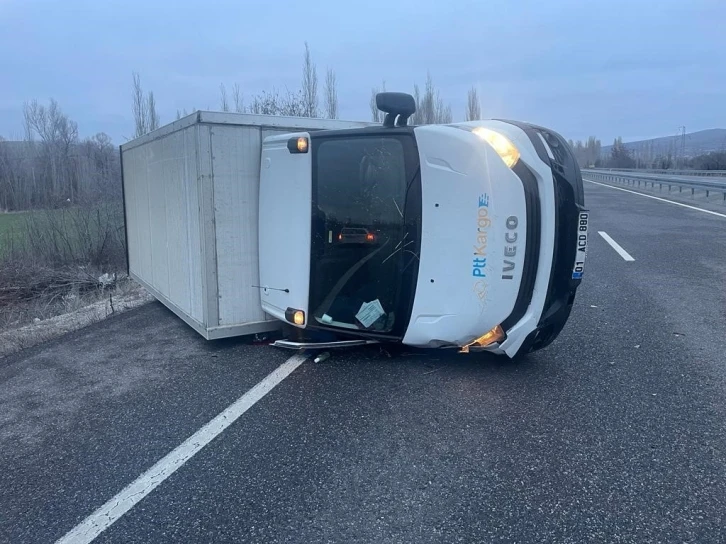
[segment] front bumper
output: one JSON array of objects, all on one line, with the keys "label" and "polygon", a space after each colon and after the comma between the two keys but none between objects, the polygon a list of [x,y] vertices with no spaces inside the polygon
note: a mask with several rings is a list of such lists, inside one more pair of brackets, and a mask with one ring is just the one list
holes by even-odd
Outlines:
[{"label": "front bumper", "polygon": [[579,213],[584,210],[584,194],[582,176],[578,165],[566,141],[558,133],[530,124],[525,131],[534,143],[535,138],[542,145],[540,135],[549,147],[548,157],[553,177],[555,210],[555,232],[553,258],[547,293],[541,315],[535,330],[528,335],[521,348],[521,352],[529,352],[544,348],[558,336],[568,319],[574,302],[576,291],[581,282],[581,277],[573,277],[573,267],[576,257]]}]

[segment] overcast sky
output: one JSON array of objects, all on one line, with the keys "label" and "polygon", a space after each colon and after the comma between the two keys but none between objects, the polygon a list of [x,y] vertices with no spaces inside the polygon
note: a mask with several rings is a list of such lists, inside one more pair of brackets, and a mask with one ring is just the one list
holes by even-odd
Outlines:
[{"label": "overcast sky", "polygon": [[541,1],[509,0],[355,0],[197,1],[110,0],[76,1],[0,0],[0,135],[8,138],[22,135],[22,105],[25,100],[54,98],[79,126],[82,137],[104,131],[120,144],[132,135],[131,72],[139,71],[145,90],[154,90],[163,124],[173,120],[177,109],[219,109],[219,85],[238,83],[247,98],[266,89],[300,87],[303,42],[308,41],[321,77],[329,65],[337,74],[341,118],[368,120],[371,87],[385,80],[388,90],[411,91],[414,82],[423,83],[428,69],[457,120],[463,120],[467,89],[474,84],[480,92],[483,115],[530,121],[545,125],[574,140],[595,134],[608,144],[619,134],[626,140],[674,134],[681,124],[689,131],[726,126],[726,49],[723,26],[726,16],[726,0]]}]

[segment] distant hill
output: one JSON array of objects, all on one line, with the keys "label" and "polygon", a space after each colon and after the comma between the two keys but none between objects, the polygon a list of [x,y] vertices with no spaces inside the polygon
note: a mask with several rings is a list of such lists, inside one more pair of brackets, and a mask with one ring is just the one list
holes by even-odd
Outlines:
[{"label": "distant hill", "polygon": [[[629,150],[644,155],[654,157],[671,153],[680,157],[684,154],[681,147],[685,147],[685,157],[690,158],[714,151],[726,151],[726,129],[716,128],[685,134],[685,146],[680,136],[675,135],[633,142],[624,142],[624,146]],[[601,156],[605,157],[610,155],[611,145],[601,147]]]}]

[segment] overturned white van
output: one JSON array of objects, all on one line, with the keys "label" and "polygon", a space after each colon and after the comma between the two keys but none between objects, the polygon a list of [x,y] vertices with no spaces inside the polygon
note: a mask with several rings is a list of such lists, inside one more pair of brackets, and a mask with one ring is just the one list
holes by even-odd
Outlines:
[{"label": "overturned white van", "polygon": [[381,93],[378,107],[387,114],[384,125],[199,112],[121,147],[127,224],[130,274],[207,338],[263,332],[284,324],[294,333],[278,344],[287,347],[312,347],[340,342],[399,342],[420,347],[480,349],[511,355],[544,347],[558,335],[569,315],[582,274],[587,245],[588,214],[584,207],[582,177],[568,145],[560,135],[536,125],[494,119],[444,125],[408,126],[407,119],[415,111],[412,97],[398,93]]}]

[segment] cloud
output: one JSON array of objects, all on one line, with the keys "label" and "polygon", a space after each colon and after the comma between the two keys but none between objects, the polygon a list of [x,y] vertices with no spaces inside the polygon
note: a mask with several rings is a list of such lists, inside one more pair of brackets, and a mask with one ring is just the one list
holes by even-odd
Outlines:
[{"label": "cloud", "polygon": [[568,0],[547,4],[530,0],[495,1],[455,0],[440,2],[370,0],[362,4],[323,0],[312,3],[280,0],[273,5],[262,1],[177,2],[121,1],[0,1],[0,49],[14,53],[0,57],[0,134],[22,133],[22,101],[55,97],[85,135],[105,130],[118,142],[131,131],[131,71],[139,71],[144,87],[155,92],[163,122],[172,120],[177,109],[219,108],[219,85],[239,84],[247,98],[268,88],[297,88],[300,80],[303,43],[308,40],[321,77],[328,65],[335,69],[338,77],[341,117],[367,120],[370,89],[386,80],[389,89],[411,91],[414,82],[424,82],[428,70],[457,119],[463,119],[466,90],[474,84],[481,92],[484,114],[543,122],[576,139],[595,133],[605,140],[631,133],[655,135],[682,124],[703,128],[726,125],[721,97],[726,85],[726,75],[713,65],[722,48],[719,26],[726,13],[723,2],[664,0],[657,5],[613,0],[605,4]]}]

